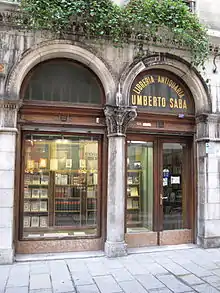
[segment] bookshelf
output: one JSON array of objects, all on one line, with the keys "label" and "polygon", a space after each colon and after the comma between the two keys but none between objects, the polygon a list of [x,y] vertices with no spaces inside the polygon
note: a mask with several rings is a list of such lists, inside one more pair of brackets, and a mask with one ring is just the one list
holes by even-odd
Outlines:
[{"label": "bookshelf", "polygon": [[24,229],[28,229],[30,228],[34,229],[43,228],[47,228],[49,224],[49,204],[48,199],[49,199],[48,195],[49,181],[49,172],[45,172],[41,171],[43,172],[25,173],[24,184],[24,199],[23,206],[24,216],[23,221]]},{"label": "bookshelf", "polygon": [[127,226],[130,227],[137,227],[142,225],[141,216],[141,187],[142,171],[143,170],[140,169],[136,170],[128,170],[127,176]]}]

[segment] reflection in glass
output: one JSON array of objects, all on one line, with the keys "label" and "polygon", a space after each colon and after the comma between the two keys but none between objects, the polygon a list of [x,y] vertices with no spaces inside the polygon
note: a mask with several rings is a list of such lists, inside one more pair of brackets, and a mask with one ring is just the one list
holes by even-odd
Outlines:
[{"label": "reflection in glass", "polygon": [[163,143],[163,193],[160,200],[163,205],[163,229],[165,230],[184,229],[183,218],[183,201],[183,153],[186,146],[185,144],[175,143]]},{"label": "reflection in glass", "polygon": [[149,231],[153,230],[153,142],[132,141],[128,141],[127,169],[127,232]]},{"label": "reflection in glass", "polygon": [[23,237],[38,237],[89,236],[97,234],[97,209],[98,187],[98,153],[99,139],[94,137],[83,137],[67,136],[63,137],[55,135],[51,136],[45,135],[26,135],[25,140],[25,167],[23,196],[24,200],[23,211],[24,215],[23,220]]}]

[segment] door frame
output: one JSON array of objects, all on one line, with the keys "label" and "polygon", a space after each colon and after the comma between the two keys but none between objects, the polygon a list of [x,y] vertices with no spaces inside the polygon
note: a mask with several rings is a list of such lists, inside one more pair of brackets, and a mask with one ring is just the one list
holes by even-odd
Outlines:
[{"label": "door frame", "polygon": [[[153,215],[153,232],[157,234],[157,245],[179,244],[178,238],[185,243],[195,243],[195,220],[196,212],[195,205],[196,201],[195,182],[196,179],[194,173],[195,168],[194,151],[194,142],[193,135],[189,136],[180,137],[172,135],[163,135],[159,134],[155,135],[149,134],[131,134],[133,133],[127,135],[126,144],[126,157],[125,161],[126,171],[126,179],[125,177],[126,191],[127,189],[127,142],[130,140],[153,142],[153,164],[154,168],[153,173],[154,178],[153,180],[154,184]],[[160,197],[161,189],[163,189],[162,182],[162,178],[160,175],[162,171],[163,166],[162,161],[163,163],[162,156],[163,156],[162,149],[163,142],[183,143],[187,144],[187,161],[191,161],[188,167],[189,171],[187,175],[186,182],[189,182],[189,178],[193,178],[190,184],[186,183],[188,187],[188,193],[192,195],[192,200],[187,202],[187,210],[189,210],[189,214],[187,220],[187,229],[175,230],[165,230],[161,229],[163,224],[162,220],[162,216],[160,202]],[[152,241],[148,244],[140,240],[141,243],[138,244],[138,240],[134,242],[134,237],[138,238],[138,233],[136,233],[136,236],[126,232],[126,220],[125,223],[125,228],[126,238],[129,247],[133,247],[142,246],[152,245]],[[125,196],[125,221],[127,212],[126,210],[127,204],[127,196]],[[169,238],[173,238],[172,243],[169,243]],[[161,242],[161,236],[165,239]],[[145,232],[146,234],[152,232]],[[139,233],[143,235],[144,233]]]}]

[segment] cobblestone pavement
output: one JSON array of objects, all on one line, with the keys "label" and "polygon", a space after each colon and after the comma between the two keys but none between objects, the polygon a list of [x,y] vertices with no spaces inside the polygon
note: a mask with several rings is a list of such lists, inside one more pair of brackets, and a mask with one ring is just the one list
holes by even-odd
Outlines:
[{"label": "cobblestone pavement", "polygon": [[0,293],[68,293],[72,292],[83,293],[117,293],[121,292],[128,293],[171,293],[190,292],[213,293],[220,292],[220,249],[212,249],[204,250],[196,247],[191,249],[176,250],[139,254],[133,254],[126,257],[113,259],[108,259],[104,257],[81,259],[74,259],[43,261],[16,263],[12,265],[4,265],[0,266]]}]

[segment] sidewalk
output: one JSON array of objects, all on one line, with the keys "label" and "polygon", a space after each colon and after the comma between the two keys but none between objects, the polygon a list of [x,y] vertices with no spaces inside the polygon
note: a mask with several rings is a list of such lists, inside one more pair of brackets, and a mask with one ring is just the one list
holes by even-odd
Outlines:
[{"label": "sidewalk", "polygon": [[166,251],[137,254],[132,254],[126,257],[114,259],[109,259],[102,257],[79,259],[54,260],[16,263],[12,265],[4,265],[0,266],[0,293],[68,293],[72,292],[83,293],[117,293],[121,292],[128,293],[171,293],[190,292],[213,293],[220,292],[220,249],[211,249],[205,250],[196,247],[189,249]]}]

